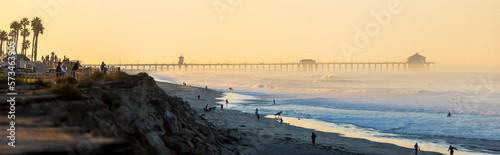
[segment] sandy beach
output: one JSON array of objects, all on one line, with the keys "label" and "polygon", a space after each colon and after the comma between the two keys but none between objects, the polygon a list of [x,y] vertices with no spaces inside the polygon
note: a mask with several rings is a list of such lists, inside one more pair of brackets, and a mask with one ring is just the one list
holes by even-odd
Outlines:
[{"label": "sandy beach", "polygon": [[[284,118],[283,124],[280,124],[279,120],[273,116],[260,116],[260,122],[254,113],[244,113],[238,110],[229,110],[227,109],[221,110],[220,106],[221,100],[217,99],[223,96],[222,92],[214,90],[196,87],[187,85],[187,86],[162,82],[157,82],[158,85],[169,94],[177,96],[188,102],[193,109],[200,115],[211,122],[219,129],[233,129],[242,135],[233,136],[241,139],[235,144],[240,151],[246,154],[343,154],[415,154],[413,149],[407,148],[385,143],[374,142],[364,139],[345,137],[341,133],[323,132],[305,128],[290,125],[287,120],[295,119],[294,123],[307,120],[299,120],[295,118]],[[210,107],[217,107],[215,112],[206,112],[202,109],[207,105]],[[317,135],[315,147],[312,145],[311,136],[312,131]],[[426,155],[433,154],[440,154],[442,153],[428,152],[423,150],[418,153]],[[199,94],[202,99],[197,99]]]}]

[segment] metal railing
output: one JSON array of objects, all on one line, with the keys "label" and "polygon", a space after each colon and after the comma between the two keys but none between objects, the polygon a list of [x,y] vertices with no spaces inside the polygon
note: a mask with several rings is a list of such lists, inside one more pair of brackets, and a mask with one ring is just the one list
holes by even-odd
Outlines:
[{"label": "metal railing", "polygon": [[104,72],[105,74],[110,73],[116,72],[120,72],[120,68],[118,67],[108,68],[103,71],[99,68],[91,67],[87,67],[89,68],[85,68],[74,71],[68,71],[64,73],[60,72],[52,72],[40,73],[20,72],[16,72],[16,77],[24,82],[29,83],[37,81],[35,80],[53,81],[58,78],[71,77],[75,78],[75,79],[79,80],[87,78],[96,72]]}]

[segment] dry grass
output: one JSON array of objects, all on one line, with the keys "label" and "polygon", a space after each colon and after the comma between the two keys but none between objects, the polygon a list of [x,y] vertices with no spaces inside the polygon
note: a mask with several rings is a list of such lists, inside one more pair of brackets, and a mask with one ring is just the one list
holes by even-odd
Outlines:
[{"label": "dry grass", "polygon": [[59,82],[55,85],[49,88],[48,91],[48,92],[56,94],[60,94],[64,96],[64,97],[73,98],[77,99],[81,97],[81,95],[77,88],[72,84],[68,83],[70,82],[64,81],[66,82]]},{"label": "dry grass", "polygon": [[127,74],[123,72],[116,72],[112,73],[105,75],[103,79],[106,81],[125,81],[129,79],[130,75]]},{"label": "dry grass", "polygon": [[36,79],[33,83],[35,85],[42,86],[40,87],[46,88],[50,86],[51,84],[49,80],[45,80],[38,78],[40,79]]}]

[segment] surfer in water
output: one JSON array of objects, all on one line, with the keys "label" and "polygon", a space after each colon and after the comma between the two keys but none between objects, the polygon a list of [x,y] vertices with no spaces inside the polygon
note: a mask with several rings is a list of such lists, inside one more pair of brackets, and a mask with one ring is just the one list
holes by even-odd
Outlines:
[{"label": "surfer in water", "polygon": [[449,112],[447,116],[450,117],[451,117],[451,112]]}]

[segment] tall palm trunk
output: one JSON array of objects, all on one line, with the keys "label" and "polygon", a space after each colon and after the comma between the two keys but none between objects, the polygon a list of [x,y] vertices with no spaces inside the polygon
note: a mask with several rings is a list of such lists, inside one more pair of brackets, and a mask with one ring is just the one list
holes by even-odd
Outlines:
[{"label": "tall palm trunk", "polygon": [[[21,53],[25,55],[26,55],[26,48],[25,50],[24,45],[22,45],[21,44],[22,49]],[[24,44],[25,40],[25,36],[23,34],[23,42],[22,43]]]},{"label": "tall palm trunk", "polygon": [[34,59],[32,60],[36,61],[37,59],[37,51],[38,37],[38,33],[34,34],[34,35],[36,39],[37,40],[32,41],[34,42],[34,47],[32,47],[34,50],[34,54],[33,52],[34,56]]},{"label": "tall palm trunk", "polygon": [[[15,47],[16,56],[18,53],[18,48],[19,50],[18,46],[19,47],[18,41],[19,35],[19,30],[17,30],[16,33],[16,35],[14,39],[15,39],[15,43],[16,49]],[[21,46],[22,48],[22,45]]]},{"label": "tall palm trunk", "polygon": [[37,57],[34,57],[35,43],[36,42],[35,39],[36,34],[33,34],[32,50],[31,59],[32,61],[36,59],[33,59]]},{"label": "tall palm trunk", "polygon": [[0,40],[0,56],[2,56],[4,54],[3,49],[2,50],[4,40]]}]

